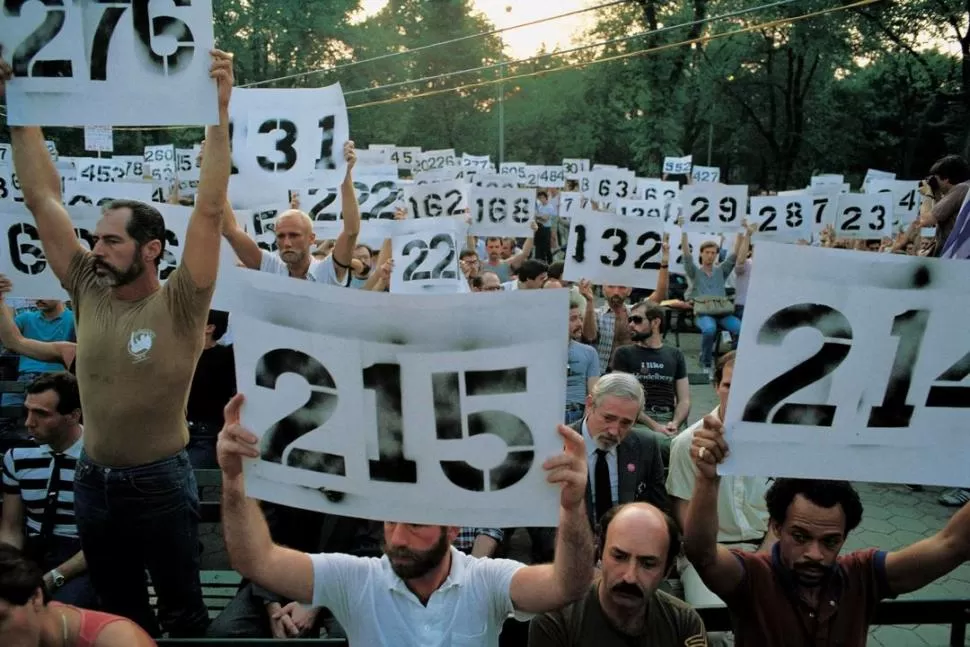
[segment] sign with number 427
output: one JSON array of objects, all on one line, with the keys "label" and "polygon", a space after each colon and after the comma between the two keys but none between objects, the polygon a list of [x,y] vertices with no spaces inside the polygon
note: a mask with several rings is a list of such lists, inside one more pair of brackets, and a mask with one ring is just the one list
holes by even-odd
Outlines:
[{"label": "sign with number 427", "polygon": [[753,267],[730,403],[725,421],[731,453],[721,473],[957,486],[970,486],[970,438],[965,427],[970,403],[970,339],[966,323],[970,315],[970,287],[966,281],[966,263],[961,261],[762,243]]}]

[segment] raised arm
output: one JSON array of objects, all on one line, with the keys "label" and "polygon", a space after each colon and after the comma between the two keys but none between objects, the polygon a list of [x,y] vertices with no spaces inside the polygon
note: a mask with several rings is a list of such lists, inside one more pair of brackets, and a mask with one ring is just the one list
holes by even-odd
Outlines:
[{"label": "raised arm", "polygon": [[719,525],[717,509],[718,492],[720,481],[715,468],[728,452],[720,421],[710,415],[705,417],[703,427],[695,431],[690,451],[698,472],[692,497],[688,503],[684,531],[684,545],[685,553],[704,583],[713,592],[722,597],[733,593],[743,580],[744,574],[743,566],[729,550],[716,542]]},{"label": "raised arm", "polygon": [[386,238],[383,242],[376,261],[366,282],[363,289],[371,291],[383,291],[383,282],[381,279],[381,270],[386,262],[390,260],[392,256],[392,238]]},{"label": "raised arm", "polygon": [[535,565],[520,568],[511,579],[510,595],[515,609],[526,612],[539,613],[558,609],[582,597],[592,580],[595,554],[592,533],[585,510],[585,492],[587,477],[587,466],[584,440],[575,430],[561,424],[557,429],[565,442],[565,451],[560,455],[545,461],[548,482],[561,484],[560,515],[553,564]]},{"label": "raised arm", "polygon": [[893,594],[899,595],[920,589],[953,570],[970,559],[970,504],[965,504],[937,534],[900,550],[889,553],[886,559],[885,566],[889,587]]},{"label": "raised arm", "polygon": [[215,283],[219,262],[220,236],[223,214],[226,208],[228,187],[231,165],[228,125],[229,121],[228,109],[233,83],[233,55],[217,50],[211,50],[212,62],[209,75],[217,82],[219,123],[207,129],[206,138],[195,205],[187,227],[185,245],[182,261],[197,287],[206,288]]},{"label": "raised arm", "polygon": [[655,290],[651,293],[647,300],[658,304],[666,299],[669,287],[669,254],[670,250],[669,243],[669,234],[664,234],[662,245],[662,256]]},{"label": "raised arm", "polygon": [[338,236],[332,254],[336,278],[342,286],[349,270],[360,229],[361,216],[352,177],[352,171],[356,161],[356,154],[353,141],[347,141],[344,146],[344,155],[348,164],[345,179],[341,185],[342,215],[343,224],[341,232]]},{"label": "raised arm", "polygon": [[528,259],[533,249],[534,243],[534,236],[538,228],[537,224],[534,219],[530,224],[532,231],[532,237],[526,239],[520,252],[509,259],[508,264],[513,271],[517,271],[524,261]]},{"label": "raised arm", "polygon": [[243,265],[250,269],[259,270],[262,262],[262,252],[255,240],[248,235],[239,225],[236,219],[235,214],[227,199],[222,216],[222,233]]},{"label": "raised arm", "polygon": [[225,424],[219,435],[217,446],[217,454],[222,473],[222,521],[224,538],[232,567],[245,578],[288,599],[306,603],[312,602],[314,580],[312,563],[308,554],[275,544],[272,540],[266,520],[256,501],[245,496],[242,458],[257,458],[259,454],[256,444],[257,437],[240,425],[240,412],[244,397],[238,393],[228,403],[224,411]]},{"label": "raised arm", "polygon": [[26,338],[16,324],[12,310],[5,302],[4,297],[13,288],[12,283],[5,275],[0,275],[0,344],[12,352],[45,362],[64,362],[65,366],[69,366],[70,361],[64,361],[68,345],[72,351],[71,358],[73,360],[73,351],[75,344],[68,342],[47,342]]},{"label": "raised arm", "polygon": [[584,279],[578,283],[578,289],[580,293],[586,301],[586,304],[583,321],[582,338],[590,343],[594,343],[598,335],[598,324],[595,306],[595,298],[591,282]]},{"label": "raised arm", "polygon": [[[11,127],[11,138],[14,169],[21,187],[25,205],[34,217],[45,255],[52,270],[61,282],[65,281],[69,264],[76,253],[84,249],[77,238],[70,217],[62,203],[60,176],[47,150],[42,132],[39,127]],[[4,93],[6,82],[13,78],[13,69],[2,57],[3,53],[0,49],[0,96]]]}]

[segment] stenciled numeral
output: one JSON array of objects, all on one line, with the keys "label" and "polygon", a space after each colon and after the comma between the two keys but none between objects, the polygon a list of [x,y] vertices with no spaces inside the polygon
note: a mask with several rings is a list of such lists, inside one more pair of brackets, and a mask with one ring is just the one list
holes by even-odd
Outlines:
[{"label": "stenciled numeral", "polygon": [[378,439],[378,460],[368,460],[370,479],[378,481],[400,483],[417,483],[417,467],[414,461],[406,458],[404,449],[403,407],[400,366],[396,364],[378,363],[364,369],[362,373],[364,388],[374,392]]},{"label": "stenciled numeral", "polygon": [[[418,250],[418,257],[406,267],[402,275],[404,281],[416,281],[436,279],[448,280],[457,278],[457,273],[448,267],[453,264],[456,252],[454,239],[449,234],[436,234],[428,244],[424,240],[416,239],[408,242],[403,249],[403,255],[410,256],[412,251]],[[418,271],[419,268],[427,258],[429,249],[437,249],[444,246],[448,249],[440,262],[430,271],[426,270]]]},{"label": "stenciled numeral", "polygon": [[[195,50],[194,38],[191,30],[185,22],[174,17],[164,15],[152,17],[149,12],[150,0],[132,0],[131,4],[134,30],[137,36],[136,49],[141,45],[140,51],[156,68],[161,70],[166,76],[175,74],[187,68],[191,63]],[[154,47],[154,39],[158,37],[166,37],[176,43],[175,51],[169,54],[159,54]],[[190,5],[192,0],[173,0],[176,7]]]},{"label": "stenciled numeral", "polygon": [[272,172],[289,171],[297,162],[297,152],[294,147],[298,133],[297,126],[291,121],[283,119],[271,119],[263,122],[258,129],[258,134],[268,134],[278,130],[283,130],[283,137],[276,142],[274,149],[285,157],[283,162],[273,162],[263,156],[257,156],[257,162],[262,169]]},{"label": "stenciled numeral", "polygon": [[337,387],[329,371],[315,358],[302,352],[290,349],[279,348],[267,352],[256,362],[255,381],[258,386],[275,390],[279,378],[286,373],[301,376],[310,387],[310,394],[303,406],[275,422],[261,438],[261,460],[282,464],[285,453],[286,465],[341,476],[347,475],[344,456],[323,452],[293,448],[286,454],[287,449],[300,437],[321,427],[333,415],[338,403]]},{"label": "stenciled numeral", "polygon": [[821,349],[814,355],[768,382],[754,393],[744,407],[742,420],[752,422],[831,427],[836,413],[836,406],[827,404],[811,404],[785,403],[768,419],[772,409],[786,398],[832,373],[844,361],[850,350],[853,337],[850,322],[841,312],[823,304],[797,304],[785,308],[771,315],[763,324],[757,335],[757,344],[779,346],[787,335],[798,328],[810,327],[819,331],[824,339]]},{"label": "stenciled numeral", "polygon": [[891,335],[898,338],[897,349],[891,370],[882,404],[871,408],[868,427],[905,427],[909,425],[914,411],[914,406],[906,404],[914,370],[918,360],[930,313],[924,310],[908,310],[894,318]]},{"label": "stenciled numeral", "polygon": [[[71,60],[35,60],[40,52],[56,38],[63,28],[66,18],[63,0],[41,0],[42,4],[49,8],[43,21],[14,51],[11,58],[11,64],[15,76],[30,77],[73,77],[73,66]],[[22,7],[27,0],[4,0],[3,7],[5,15],[9,17],[20,17]]]}]

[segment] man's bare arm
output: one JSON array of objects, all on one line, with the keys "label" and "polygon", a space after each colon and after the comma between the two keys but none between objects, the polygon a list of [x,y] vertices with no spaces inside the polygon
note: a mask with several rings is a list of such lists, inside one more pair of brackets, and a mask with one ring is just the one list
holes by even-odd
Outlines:
[{"label": "man's bare arm", "polygon": [[231,168],[231,160],[228,127],[229,120],[228,109],[233,83],[233,59],[231,54],[212,49],[212,64],[209,75],[217,82],[219,124],[208,128],[200,173],[200,179],[194,208],[188,224],[182,262],[190,274],[195,285],[201,288],[209,287],[215,282],[219,264],[220,236],[223,215],[227,202],[228,185]]},{"label": "man's bare arm", "polygon": [[335,274],[339,283],[343,284],[346,276],[350,269],[351,260],[360,230],[361,220],[360,209],[353,184],[352,171],[356,161],[356,154],[353,141],[347,141],[344,147],[344,156],[348,163],[346,175],[341,187],[342,213],[343,225],[332,252]]}]

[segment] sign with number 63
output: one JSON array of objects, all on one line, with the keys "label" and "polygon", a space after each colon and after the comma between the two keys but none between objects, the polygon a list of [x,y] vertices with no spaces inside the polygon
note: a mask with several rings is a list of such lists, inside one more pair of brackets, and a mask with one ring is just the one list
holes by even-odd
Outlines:
[{"label": "sign with number 63", "polygon": [[[561,452],[562,442],[556,431],[564,407],[568,296],[565,291],[546,290],[541,293],[504,293],[485,300],[479,295],[424,296],[390,295],[357,290],[319,290],[319,286],[262,273],[236,269],[242,283],[239,302],[232,305],[239,392],[246,395],[242,422],[259,437],[260,457],[249,462],[246,469],[247,493],[256,498],[345,516],[428,524],[496,527],[557,526],[559,488],[546,482],[542,462]],[[517,322],[514,339],[508,336],[508,320],[513,312]],[[309,305],[315,316],[305,317]]]},{"label": "sign with number 63", "polygon": [[762,243],[753,267],[730,403],[725,421],[731,453],[721,473],[957,486],[970,486],[970,437],[966,430],[966,413],[970,403],[970,335],[965,324],[970,314],[970,288],[966,281],[965,262],[928,258]]}]

